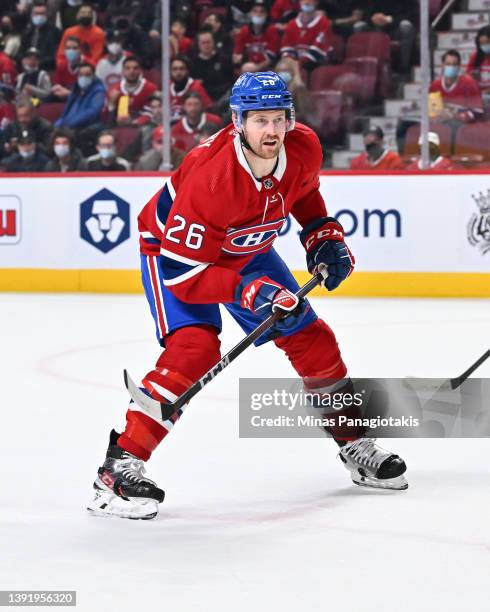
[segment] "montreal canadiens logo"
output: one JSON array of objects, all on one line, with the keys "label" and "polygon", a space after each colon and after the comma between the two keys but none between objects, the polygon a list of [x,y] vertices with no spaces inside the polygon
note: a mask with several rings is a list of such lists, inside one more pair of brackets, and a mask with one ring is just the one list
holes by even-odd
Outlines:
[{"label": "montreal canadiens logo", "polygon": [[272,245],[284,223],[285,219],[283,218],[278,220],[260,225],[249,227],[228,230],[226,238],[222,246],[222,250],[233,255],[243,255],[257,253],[264,250]]}]

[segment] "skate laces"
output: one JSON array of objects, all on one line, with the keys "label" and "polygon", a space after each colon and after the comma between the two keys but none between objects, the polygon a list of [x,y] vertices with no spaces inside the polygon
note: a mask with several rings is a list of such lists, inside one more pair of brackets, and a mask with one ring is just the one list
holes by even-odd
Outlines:
[{"label": "skate laces", "polygon": [[149,482],[149,480],[143,476],[146,472],[146,471],[142,460],[129,453],[123,453],[120,460],[121,474],[128,480],[137,483],[144,481]]},{"label": "skate laces", "polygon": [[377,469],[386,459],[393,454],[380,447],[376,443],[376,439],[365,438],[361,438],[343,447],[340,452],[345,456],[347,456],[358,463],[358,464]]}]

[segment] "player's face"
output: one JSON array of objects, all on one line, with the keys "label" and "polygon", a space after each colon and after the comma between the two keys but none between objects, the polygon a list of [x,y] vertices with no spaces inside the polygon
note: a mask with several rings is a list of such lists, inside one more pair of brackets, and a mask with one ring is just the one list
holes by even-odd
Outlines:
[{"label": "player's face", "polygon": [[287,124],[285,111],[270,110],[268,111],[250,111],[244,123],[244,134],[250,146],[255,154],[264,159],[271,159],[277,156],[285,138]]}]

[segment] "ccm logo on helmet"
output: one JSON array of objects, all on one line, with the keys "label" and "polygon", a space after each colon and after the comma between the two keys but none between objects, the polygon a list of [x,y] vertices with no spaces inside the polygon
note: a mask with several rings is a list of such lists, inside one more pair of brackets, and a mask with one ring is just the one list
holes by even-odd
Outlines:
[{"label": "ccm logo on helmet", "polygon": [[266,94],[261,96],[262,99],[281,99],[282,96],[277,94]]},{"label": "ccm logo on helmet", "polygon": [[228,230],[225,240],[222,246],[222,250],[230,254],[239,256],[243,255],[257,253],[268,249],[272,245],[285,221],[283,218],[278,220],[260,225],[249,227]]}]

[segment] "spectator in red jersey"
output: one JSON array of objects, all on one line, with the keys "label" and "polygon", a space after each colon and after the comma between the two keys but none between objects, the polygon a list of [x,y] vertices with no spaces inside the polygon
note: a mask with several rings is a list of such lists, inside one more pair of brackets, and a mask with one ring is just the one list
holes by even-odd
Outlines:
[{"label": "spectator in red jersey", "polygon": [[[172,52],[172,56],[183,55],[190,55],[193,45],[193,40],[185,35],[187,27],[185,21],[179,18],[172,20],[171,27],[170,44]],[[157,30],[153,30],[149,33],[151,37],[156,39],[161,40],[161,32]]]},{"label": "spectator in red jersey", "polygon": [[297,17],[289,22],[285,28],[281,50],[281,56],[289,56],[299,60],[303,67],[310,69],[326,61],[328,51],[330,47],[331,21],[317,9],[319,0],[301,0],[301,10]]},{"label": "spectator in red jersey", "polygon": [[443,103],[442,109],[434,119],[441,121],[469,122],[482,117],[483,111],[481,94],[477,83],[472,77],[466,74],[461,74],[461,56],[457,50],[450,50],[445,52],[442,58],[443,64],[442,76],[431,83],[430,93],[440,93]]},{"label": "spectator in red jersey", "polygon": [[171,115],[171,121],[177,121],[183,114],[183,110],[185,98],[190,92],[195,92],[199,94],[203,104],[203,108],[207,109],[212,103],[211,99],[201,82],[190,77],[190,61],[184,56],[176,56],[171,63],[171,76],[170,93]]},{"label": "spectator in red jersey", "polygon": [[225,19],[222,13],[216,12],[209,12],[202,23],[202,30],[209,29],[213,34],[217,51],[229,59],[231,57],[233,50],[233,40],[229,33],[226,30],[224,25]]},{"label": "spectator in red jersey", "polygon": [[279,31],[275,25],[269,22],[267,9],[263,1],[262,2],[256,1],[253,6],[250,12],[250,24],[243,26],[235,39],[233,55],[233,63],[238,66],[245,61],[254,63],[257,66],[255,71],[267,70],[276,59],[279,51],[280,41]]},{"label": "spectator in red jersey", "polygon": [[98,61],[96,68],[96,75],[103,83],[108,91],[113,86],[118,85],[122,78],[123,68],[123,63],[126,57],[129,57],[129,53],[123,49],[122,40],[121,36],[116,33],[108,34],[107,43],[107,54]]},{"label": "spectator in red jersey", "polygon": [[64,100],[68,97],[77,81],[79,66],[88,61],[86,57],[82,53],[80,40],[74,36],[70,36],[65,39],[64,44],[64,50],[63,57],[58,60],[57,67],[54,78],[54,85],[52,89],[52,93],[55,98],[59,100]]},{"label": "spectator in red jersey", "polygon": [[197,54],[193,57],[191,73],[193,78],[200,79],[213,101],[217,101],[228,93],[234,78],[231,60],[222,54],[218,53],[212,32],[204,30],[197,33]]},{"label": "spectator in red jersey", "polygon": [[0,50],[0,83],[8,87],[11,87],[13,91],[15,86],[17,75],[17,70],[15,64],[11,58]]},{"label": "spectator in red jersey", "polygon": [[28,49],[34,47],[40,51],[41,61],[40,68],[46,70],[54,70],[55,66],[55,57],[62,35],[61,29],[48,22],[48,9],[44,0],[34,0],[31,11],[30,22],[22,35],[21,46],[21,51],[24,52]]},{"label": "spectator in red jersey", "polygon": [[479,86],[481,91],[484,105],[487,111],[490,110],[490,26],[485,26],[478,31],[476,38],[476,44],[477,48],[470,58],[467,67],[467,72],[475,79]]},{"label": "spectator in red jersey", "polygon": [[156,85],[144,77],[140,60],[135,57],[127,57],[123,62],[123,77],[119,84],[111,88],[108,94],[108,109],[115,112],[115,120],[118,125],[126,125],[137,124],[137,120],[140,113],[148,102],[151,95],[158,90]]},{"label": "spectator in red jersey", "polygon": [[[156,126],[153,132],[151,142],[151,149],[142,155],[136,165],[135,170],[142,171],[155,171],[160,169],[163,159],[163,127],[161,126]],[[173,170],[179,167],[185,156],[185,152],[179,149],[174,146],[174,140],[172,137],[171,150],[171,157],[170,162]]]},{"label": "spectator in red jersey", "polygon": [[300,0],[275,0],[272,6],[270,13],[272,20],[278,24],[276,24],[280,30],[283,30],[288,22],[297,16],[301,9]]},{"label": "spectator in red jersey", "polygon": [[64,57],[65,41],[68,37],[73,36],[77,37],[80,41],[82,51],[88,60],[96,64],[104,54],[105,36],[104,31],[95,24],[95,15],[94,10],[90,4],[82,4],[77,13],[77,25],[69,28],[64,31],[58,50],[56,59],[57,63]]},{"label": "spectator in red jersey", "polygon": [[172,128],[172,136],[175,140],[175,146],[183,151],[187,152],[193,148],[199,141],[201,130],[206,123],[213,123],[221,128],[222,123],[221,118],[216,115],[209,113],[203,111],[203,105],[199,94],[192,92],[188,94],[184,103],[184,115]]},{"label": "spectator in red jersey", "polygon": [[380,126],[371,126],[364,134],[364,141],[365,151],[351,161],[351,170],[360,171],[375,171],[380,172],[390,170],[402,170],[403,166],[402,162],[398,154],[387,149],[384,145],[384,133]]},{"label": "spectator in red jersey", "polygon": [[44,70],[40,70],[40,54],[39,50],[35,48],[31,48],[24,53],[22,59],[22,66],[23,72],[18,77],[16,87],[17,93],[33,98],[37,98],[42,100],[47,98],[51,93],[51,80],[49,74]]},{"label": "spectator in red jersey", "polygon": [[[449,159],[442,156],[440,148],[440,140],[439,135],[435,132],[428,132],[429,152],[429,162],[430,160],[429,168],[424,170],[450,170],[454,168],[453,162]],[[413,171],[414,170],[422,170],[422,159],[417,159],[407,166],[407,170]],[[420,137],[418,143],[420,149],[419,154],[421,156],[422,137]]]}]

